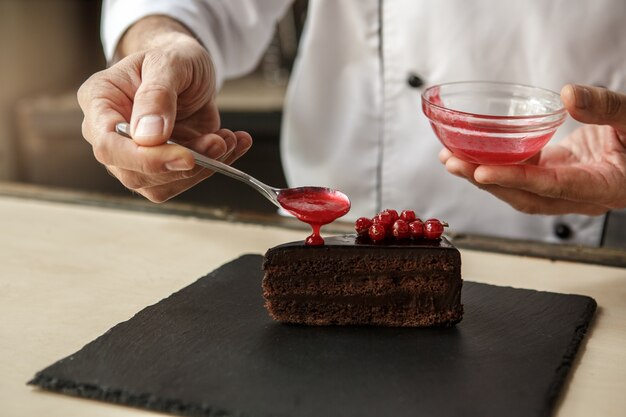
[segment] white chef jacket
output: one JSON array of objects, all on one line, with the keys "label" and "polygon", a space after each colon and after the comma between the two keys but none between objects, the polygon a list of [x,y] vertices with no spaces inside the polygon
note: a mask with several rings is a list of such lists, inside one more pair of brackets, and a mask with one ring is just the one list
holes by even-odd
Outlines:
[{"label": "white chef jacket", "polygon": [[[451,231],[535,240],[599,245],[605,217],[528,215],[517,211],[492,195],[447,172],[437,159],[441,147],[421,109],[420,94],[424,87],[445,82],[476,80],[519,82],[559,91],[564,84],[574,82],[624,90],[626,86],[626,3],[622,0],[527,0],[523,2],[492,0],[310,0],[307,21],[289,86],[284,110],[281,145],[285,173],[290,186],[323,185],[343,190],[353,202],[349,218],[373,215],[382,208],[413,209],[422,218],[436,217],[449,222]],[[292,2],[285,0],[104,0],[102,33],[106,56],[111,58],[119,38],[132,23],[149,14],[171,15],[193,30],[214,58],[219,86],[224,79],[239,76],[253,69],[272,36],[276,23]],[[570,118],[554,137],[556,142],[578,125]],[[560,224],[572,231],[569,237],[561,238],[554,232]],[[412,74],[425,82],[422,87],[412,87],[407,81]]]}]

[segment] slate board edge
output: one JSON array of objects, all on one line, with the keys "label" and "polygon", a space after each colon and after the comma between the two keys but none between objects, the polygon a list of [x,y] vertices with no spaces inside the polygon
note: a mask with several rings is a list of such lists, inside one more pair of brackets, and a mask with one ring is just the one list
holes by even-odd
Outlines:
[{"label": "slate board edge", "polygon": [[239,257],[227,262],[209,273],[195,280],[186,286],[156,302],[143,308],[128,319],[117,324],[72,354],[55,362],[44,370],[37,373],[27,384],[35,386],[50,391],[57,392],[82,398],[88,398],[121,405],[153,410],[182,416],[205,417],[242,417],[243,415],[234,409],[230,411],[213,407],[208,405],[204,405],[172,399],[159,399],[148,393],[132,393],[127,390],[112,388],[104,389],[91,384],[71,381],[58,378],[44,374],[46,370],[57,363],[65,361],[81,351],[84,347],[97,341],[122,324],[132,320],[136,316],[166,299],[184,290],[201,279],[217,275],[222,268],[242,258],[251,257],[263,257],[258,254],[244,254]]},{"label": "slate board edge", "polygon": [[593,317],[597,309],[597,302],[593,298],[586,296],[581,296],[588,299],[589,302],[585,311],[579,319],[579,323],[574,332],[571,343],[563,356],[563,361],[557,369],[554,381],[548,392],[548,416],[553,414],[555,407],[560,396],[566,394],[561,390],[567,379],[570,370],[576,359],[577,353],[584,339],[588,329],[593,323]]},{"label": "slate board edge", "polygon": [[[45,371],[52,366],[68,359],[82,350],[84,346],[76,352],[54,363],[45,369],[37,373],[27,384],[37,386],[46,390],[84,398],[93,399],[111,403],[169,413],[175,415],[199,417],[244,417],[242,413],[236,410],[228,410],[216,408],[206,404],[200,404],[173,399],[159,399],[148,393],[132,393],[127,390],[115,388],[101,388],[89,383],[74,382],[47,375]],[[555,382],[549,389],[547,396],[548,406],[546,416],[552,415],[558,398],[561,393],[561,389],[574,362],[578,351],[597,308],[597,303],[593,298],[583,295],[558,293],[506,286],[497,286],[502,288],[521,289],[527,291],[573,296],[584,298],[589,301],[587,308],[581,317],[572,337],[572,341],[564,355],[564,361],[557,367]],[[136,313],[129,319],[119,323],[86,345],[94,343],[117,327],[131,320],[145,310],[182,291],[199,280],[217,275],[222,268],[243,258],[254,257],[262,258],[261,254],[244,254],[239,257],[228,262],[155,303],[147,306]],[[496,286],[496,285],[479,283],[483,285]]]},{"label": "slate board edge", "polygon": [[61,380],[41,374],[37,374],[34,379],[28,382],[29,385],[35,385],[43,389],[83,398],[93,399],[106,402],[143,409],[147,409],[163,413],[185,416],[218,417],[241,417],[241,413],[216,408],[209,405],[201,405],[194,403],[184,402],[179,400],[159,399],[150,394],[135,394],[119,389],[103,389],[90,384],[77,383],[65,380]]}]

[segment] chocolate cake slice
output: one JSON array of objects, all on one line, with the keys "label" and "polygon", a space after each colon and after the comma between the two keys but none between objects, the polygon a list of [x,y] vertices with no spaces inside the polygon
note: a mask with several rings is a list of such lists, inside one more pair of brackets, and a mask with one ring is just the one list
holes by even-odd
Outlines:
[{"label": "chocolate cake slice", "polygon": [[266,307],[273,318],[278,321],[311,325],[366,325],[422,327],[427,326],[451,326],[460,321],[464,312],[461,303],[461,261],[459,252],[447,239],[392,241],[381,243],[361,242],[355,234],[326,238],[324,246],[308,246],[302,241],[288,243],[269,249],[265,255],[263,287]]}]

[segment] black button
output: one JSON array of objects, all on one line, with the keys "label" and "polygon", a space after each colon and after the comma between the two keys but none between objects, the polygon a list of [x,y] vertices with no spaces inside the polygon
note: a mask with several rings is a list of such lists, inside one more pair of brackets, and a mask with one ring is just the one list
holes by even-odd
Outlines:
[{"label": "black button", "polygon": [[562,223],[557,223],[554,228],[554,232],[557,237],[561,239],[567,239],[572,236],[572,231],[570,227],[566,224]]},{"label": "black button", "polygon": [[424,81],[417,75],[413,73],[411,73],[408,78],[407,81],[409,85],[410,86],[414,88],[418,88],[424,85]]}]

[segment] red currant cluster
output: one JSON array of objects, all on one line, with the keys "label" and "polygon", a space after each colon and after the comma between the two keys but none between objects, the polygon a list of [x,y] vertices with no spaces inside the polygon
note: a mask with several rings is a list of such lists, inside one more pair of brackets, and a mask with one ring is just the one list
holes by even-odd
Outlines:
[{"label": "red currant cluster", "polygon": [[373,242],[379,242],[392,237],[398,240],[409,239],[426,239],[433,240],[441,238],[444,228],[449,225],[436,219],[429,219],[423,222],[421,219],[417,218],[415,212],[411,210],[404,210],[398,215],[398,211],[391,209],[387,209],[382,211],[372,218],[361,217],[355,221],[355,230],[360,237],[364,237],[368,236]]}]

